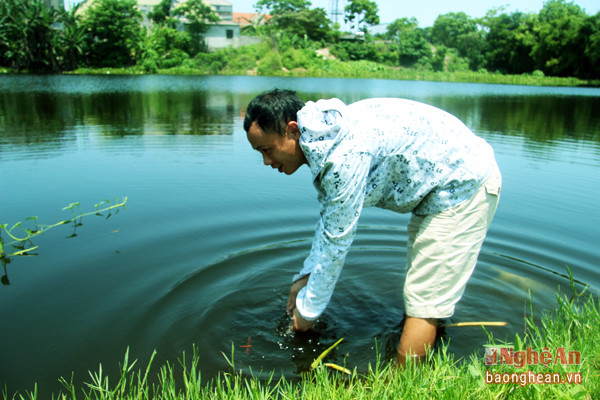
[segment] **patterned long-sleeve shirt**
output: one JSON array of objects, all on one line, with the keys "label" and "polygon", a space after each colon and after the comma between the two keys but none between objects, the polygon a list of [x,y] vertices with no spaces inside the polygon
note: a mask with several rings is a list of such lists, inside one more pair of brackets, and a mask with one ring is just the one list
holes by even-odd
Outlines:
[{"label": "patterned long-sleeve shirt", "polygon": [[337,99],[308,102],[298,113],[298,124],[301,132],[300,145],[310,167],[321,206],[321,211],[310,253],[301,271],[294,277],[294,281],[310,273],[308,284],[299,292],[296,304],[299,312],[306,320],[314,320],[320,316],[329,302],[357,228],[358,220],[363,207],[374,206],[402,213],[412,212],[418,215],[436,214],[468,200],[491,173],[495,165],[494,151],[485,141],[474,134],[457,118],[446,112],[428,105],[408,100],[387,98],[364,100],[348,105]]}]

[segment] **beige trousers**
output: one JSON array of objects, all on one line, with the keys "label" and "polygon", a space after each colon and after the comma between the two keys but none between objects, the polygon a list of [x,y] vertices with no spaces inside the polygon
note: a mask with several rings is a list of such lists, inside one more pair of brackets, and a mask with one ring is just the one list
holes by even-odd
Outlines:
[{"label": "beige trousers", "polygon": [[437,214],[422,216],[413,215],[408,225],[407,268],[404,290],[405,313],[409,316],[420,318],[446,318],[453,315],[456,303],[460,300],[470,277],[475,267],[480,250],[497,208],[501,189],[501,176],[499,170],[495,171],[469,200],[457,206]]}]

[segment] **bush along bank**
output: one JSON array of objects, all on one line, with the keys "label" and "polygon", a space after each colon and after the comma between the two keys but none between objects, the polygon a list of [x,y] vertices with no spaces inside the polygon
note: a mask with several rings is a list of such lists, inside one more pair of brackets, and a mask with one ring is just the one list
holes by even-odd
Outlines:
[{"label": "bush along bank", "polygon": [[520,85],[541,86],[566,86],[573,87],[600,86],[600,82],[575,78],[545,76],[541,71],[516,75],[491,73],[484,70],[471,71],[457,58],[447,57],[447,64],[443,70],[437,72],[428,64],[411,67],[401,67],[365,60],[341,60],[332,55],[327,49],[310,46],[306,48],[297,48],[285,43],[274,44],[273,39],[266,39],[259,44],[234,48],[225,48],[209,53],[198,53],[194,58],[184,57],[176,63],[164,63],[151,58],[144,60],[136,66],[125,68],[80,68],[70,73],[79,74],[154,74],[177,75],[231,75],[341,78],[406,80]]}]

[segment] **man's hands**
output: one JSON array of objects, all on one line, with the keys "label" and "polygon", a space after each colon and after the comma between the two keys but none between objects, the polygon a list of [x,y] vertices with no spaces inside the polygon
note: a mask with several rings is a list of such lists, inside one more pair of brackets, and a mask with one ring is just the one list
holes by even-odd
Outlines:
[{"label": "man's hands", "polygon": [[289,295],[286,308],[288,315],[292,316],[293,312],[296,307],[296,299],[298,294],[301,289],[307,285],[308,281],[310,275],[307,275],[302,278],[298,280],[291,286]]},{"label": "man's hands", "polygon": [[299,313],[297,309],[293,309],[292,321],[290,325],[291,330],[295,331],[299,331],[303,332],[308,330],[312,328],[314,324],[314,321],[308,321],[303,318]]},{"label": "man's hands", "polygon": [[295,331],[305,331],[311,329],[315,321],[308,321],[303,318],[302,317],[296,308],[296,299],[298,294],[301,289],[307,285],[309,277],[309,274],[297,281],[291,286],[287,304],[286,306],[287,312],[292,318],[292,322],[290,328]]}]

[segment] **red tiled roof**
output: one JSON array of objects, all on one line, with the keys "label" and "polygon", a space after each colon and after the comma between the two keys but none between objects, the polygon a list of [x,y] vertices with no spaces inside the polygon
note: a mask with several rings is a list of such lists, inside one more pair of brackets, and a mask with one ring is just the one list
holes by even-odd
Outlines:
[{"label": "red tiled roof", "polygon": [[250,25],[252,21],[263,16],[264,18],[263,22],[260,24],[262,24],[268,21],[271,17],[271,15],[264,15],[256,13],[247,13],[233,12],[233,21],[241,25],[241,26]]}]

